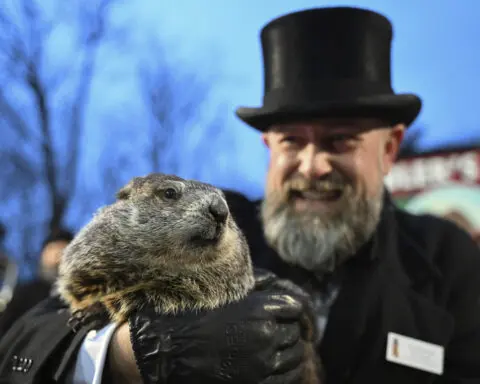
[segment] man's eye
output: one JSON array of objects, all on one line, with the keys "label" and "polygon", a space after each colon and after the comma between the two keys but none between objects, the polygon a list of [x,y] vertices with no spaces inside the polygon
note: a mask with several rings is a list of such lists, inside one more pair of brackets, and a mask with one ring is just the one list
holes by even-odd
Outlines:
[{"label": "man's eye", "polygon": [[281,142],[290,143],[294,143],[298,142],[298,138],[293,136],[289,136],[282,138]]},{"label": "man's eye", "polygon": [[345,135],[335,135],[330,137],[330,141],[334,142],[337,141],[345,141],[355,139],[351,136]]},{"label": "man's eye", "polygon": [[348,135],[334,135],[336,136],[331,136],[328,141],[330,146],[333,150],[342,152],[353,148],[357,140],[354,136]]}]

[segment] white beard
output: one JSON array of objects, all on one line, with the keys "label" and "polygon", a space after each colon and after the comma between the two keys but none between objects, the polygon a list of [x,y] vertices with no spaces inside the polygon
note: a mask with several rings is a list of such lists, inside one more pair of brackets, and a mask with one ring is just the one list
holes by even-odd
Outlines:
[{"label": "white beard", "polygon": [[345,195],[341,202],[339,211],[322,218],[318,213],[308,212],[295,212],[287,201],[278,193],[270,193],[262,203],[261,216],[266,240],[278,253],[281,258],[288,263],[300,266],[308,270],[318,272],[331,271],[340,263],[352,256],[371,238],[379,222],[383,203],[383,184],[378,194],[375,198],[353,195],[353,191],[345,191]]}]

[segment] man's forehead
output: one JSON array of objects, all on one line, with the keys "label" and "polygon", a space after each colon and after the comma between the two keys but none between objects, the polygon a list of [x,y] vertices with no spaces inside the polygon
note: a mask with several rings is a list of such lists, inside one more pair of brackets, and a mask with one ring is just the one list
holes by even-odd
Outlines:
[{"label": "man's forehead", "polygon": [[362,118],[330,118],[328,119],[321,119],[306,121],[294,121],[287,123],[275,124],[270,127],[269,131],[281,133],[286,133],[306,131],[314,131],[320,133],[326,133],[334,131],[346,131],[356,133],[372,129],[380,128],[384,128],[388,125],[378,119]]}]

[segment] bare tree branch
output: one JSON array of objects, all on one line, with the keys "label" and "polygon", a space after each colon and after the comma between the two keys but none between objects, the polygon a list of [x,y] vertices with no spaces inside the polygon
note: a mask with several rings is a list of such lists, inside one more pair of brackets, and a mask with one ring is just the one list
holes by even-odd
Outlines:
[{"label": "bare tree branch", "polygon": [[[0,119],[17,138],[17,145],[30,143],[40,156],[40,174],[36,162],[30,164],[30,170],[35,170],[47,191],[51,213],[48,219],[48,227],[52,230],[59,228],[66,215],[70,202],[75,194],[78,182],[78,163],[85,110],[95,69],[96,52],[108,28],[107,22],[108,6],[117,0],[100,0],[98,7],[92,7],[92,2],[75,1],[69,2],[70,8],[68,12],[77,5],[76,24],[70,27],[77,30],[80,63],[71,62],[72,71],[61,71],[60,75],[47,75],[55,72],[55,68],[51,66],[49,53],[47,49],[53,30],[66,21],[56,14],[48,15],[41,0],[17,0],[9,7],[0,7],[0,57],[1,73],[8,73],[0,84]],[[69,104],[70,108],[67,124],[63,124],[68,134],[66,143],[62,148],[67,155],[62,156],[54,140],[54,123],[60,109]],[[35,121],[31,122],[24,118],[25,112],[13,97],[6,97],[11,81],[16,81],[15,85],[31,96]],[[68,80],[74,79],[76,85],[69,93],[69,100],[62,100],[62,105],[55,105],[52,100],[54,91]],[[27,181],[30,177],[27,164],[20,164],[18,157],[4,151],[17,178]],[[33,186],[30,182],[24,185],[27,190]],[[21,187],[14,183],[10,187]],[[68,15],[63,11],[62,16]],[[77,55],[71,59],[76,60]]]},{"label": "bare tree branch", "polygon": [[95,68],[95,62],[97,51],[106,30],[106,19],[108,15],[108,7],[112,4],[112,0],[101,0],[100,6],[95,13],[87,12],[81,14],[82,19],[81,26],[86,26],[87,32],[83,31],[85,34],[85,57],[81,69],[78,86],[75,93],[75,98],[72,106],[69,141],[67,145],[69,149],[69,156],[67,157],[66,176],[70,175],[71,178],[65,193],[73,199],[78,181],[78,162],[81,149],[81,134],[84,121],[85,109],[87,102]]},{"label": "bare tree branch", "polygon": [[[218,128],[218,115],[210,120],[204,119],[203,112],[210,99],[213,81],[209,76],[203,76],[193,68],[184,67],[178,62],[168,62],[166,49],[158,42],[152,42],[152,49],[155,53],[155,60],[146,60],[139,66],[138,73],[141,90],[146,106],[152,117],[149,135],[150,139],[150,149],[149,158],[154,171],[181,173],[182,159],[181,148],[185,146],[186,136],[193,134],[193,127],[198,126],[204,132],[211,131],[212,127]],[[203,168],[202,162],[190,163],[190,169],[193,173],[195,168]],[[219,129],[217,134],[222,133]]]},{"label": "bare tree branch", "polygon": [[37,171],[27,159],[15,150],[3,150],[0,154],[0,162],[2,166],[0,169],[0,176],[2,180],[8,180],[8,183],[1,184],[0,194],[0,198],[3,202],[14,196],[19,191],[29,191],[36,182],[38,182],[38,175]]},{"label": "bare tree branch", "polygon": [[2,89],[0,89],[0,112],[1,110],[0,118],[4,121],[4,125],[7,129],[11,129],[15,131],[16,135],[24,141],[29,141],[31,132],[25,120],[15,108],[13,108],[9,101],[6,98],[4,93]]},{"label": "bare tree branch", "polygon": [[[86,115],[92,84],[98,74],[97,62],[101,47],[108,42],[108,48],[118,47],[115,32],[121,31],[120,40],[126,37],[122,28],[111,29],[110,6],[122,0],[73,0],[67,4],[61,0],[53,0],[62,11],[46,13],[41,0],[12,0],[16,11],[15,17],[0,7],[0,110],[0,123],[10,139],[8,143],[0,143],[0,177],[5,181],[0,188],[0,197],[6,196],[14,202],[18,221],[14,227],[22,232],[26,243],[23,250],[26,262],[35,253],[36,241],[44,231],[57,229],[74,213],[79,216],[101,205],[102,196],[111,201],[116,191],[139,170],[138,163],[145,163],[140,149],[133,149],[128,137],[132,133],[125,130],[124,147],[115,142],[115,149],[105,145],[92,177],[90,167],[87,176],[81,166],[85,150],[82,145]],[[151,118],[148,135],[151,146],[148,162],[149,170],[179,173],[185,162],[179,154],[197,149],[188,147],[191,133],[220,137],[223,131],[224,122],[219,114],[212,112],[210,117],[206,117],[204,112],[211,99],[212,78],[198,74],[192,68],[184,67],[177,61],[168,61],[161,44],[156,44],[154,56],[149,52],[149,60],[143,60],[138,73],[141,91]],[[66,57],[68,64],[57,65],[48,44],[55,38],[53,32],[66,25],[76,34],[71,39],[77,54]],[[109,115],[108,126],[130,127],[129,119],[117,120],[122,110]],[[197,160],[189,164],[191,173],[201,170],[204,164]],[[40,204],[45,209],[31,218],[33,207]]]}]

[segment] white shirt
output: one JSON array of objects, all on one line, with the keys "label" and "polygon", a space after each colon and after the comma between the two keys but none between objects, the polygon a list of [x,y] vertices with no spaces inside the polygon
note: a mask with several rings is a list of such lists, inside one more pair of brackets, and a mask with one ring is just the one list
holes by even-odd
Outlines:
[{"label": "white shirt", "polygon": [[97,331],[92,330],[88,333],[83,342],[77,357],[73,379],[73,384],[101,384],[102,380],[102,376],[105,364],[107,353],[111,339],[118,325],[112,323]]}]

